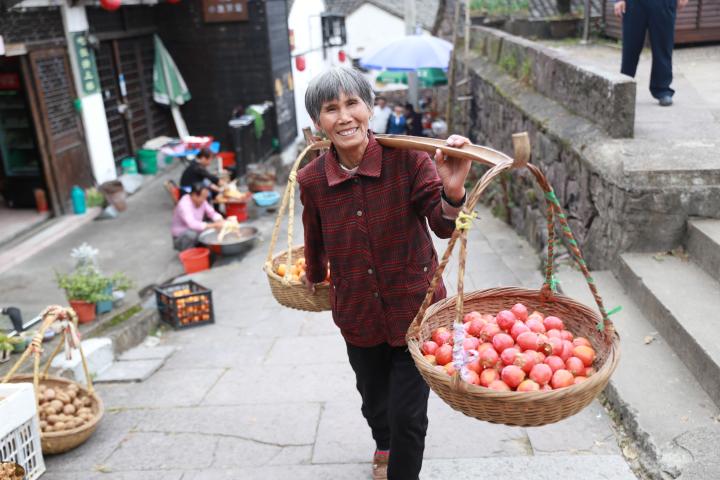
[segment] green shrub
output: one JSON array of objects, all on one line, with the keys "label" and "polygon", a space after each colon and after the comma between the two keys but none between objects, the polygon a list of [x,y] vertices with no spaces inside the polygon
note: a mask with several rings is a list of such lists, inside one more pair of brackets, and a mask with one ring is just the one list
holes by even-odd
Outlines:
[{"label": "green shrub", "polygon": [[112,294],[107,293],[108,289],[112,286],[112,279],[104,276],[99,273],[93,268],[83,268],[74,270],[71,274],[61,274],[56,271],[56,279],[58,286],[66,292],[66,295],[69,300],[79,300],[91,303],[96,303],[101,301],[112,300]]}]

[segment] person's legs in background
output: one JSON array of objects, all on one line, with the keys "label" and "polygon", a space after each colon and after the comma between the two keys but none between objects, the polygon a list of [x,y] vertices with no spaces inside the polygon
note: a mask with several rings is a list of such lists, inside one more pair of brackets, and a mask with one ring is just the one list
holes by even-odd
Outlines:
[{"label": "person's legs in background", "polygon": [[633,1],[626,1],[626,11],[622,18],[622,52],[621,73],[633,77],[635,77],[640,55],[643,47],[648,26],[648,14],[645,7],[644,0]]},{"label": "person's legs in background", "polygon": [[187,249],[195,247],[198,243],[199,232],[191,230],[186,230],[183,234],[177,237],[173,237],[173,243],[174,249],[179,251],[183,251]]},{"label": "person's legs in background", "polygon": [[648,11],[649,17],[648,25],[652,52],[652,64],[650,82],[650,90],[653,97],[660,100],[660,104],[664,106],[670,105],[674,91],[670,86],[673,78],[672,71],[672,58],[677,4],[677,0],[659,0],[655,2],[654,8]]}]

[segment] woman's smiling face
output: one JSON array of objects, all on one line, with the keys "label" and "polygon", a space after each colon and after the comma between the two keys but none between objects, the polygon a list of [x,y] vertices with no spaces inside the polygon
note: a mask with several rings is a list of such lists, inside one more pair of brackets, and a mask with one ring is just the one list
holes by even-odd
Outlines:
[{"label": "woman's smiling face", "polygon": [[340,92],[338,98],[330,101],[324,102],[321,108],[317,124],[318,129],[324,132],[338,150],[352,150],[364,145],[368,140],[367,134],[371,111],[358,95]]}]

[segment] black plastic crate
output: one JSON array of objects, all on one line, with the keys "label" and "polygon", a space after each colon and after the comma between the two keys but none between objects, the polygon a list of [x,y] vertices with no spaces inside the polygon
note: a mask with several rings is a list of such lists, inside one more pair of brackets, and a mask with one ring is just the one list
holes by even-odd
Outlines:
[{"label": "black plastic crate", "polygon": [[206,324],[214,323],[214,314],[212,300],[212,291],[190,280],[173,284],[165,285],[155,288],[157,305],[161,320],[169,324],[176,329],[182,329]]}]

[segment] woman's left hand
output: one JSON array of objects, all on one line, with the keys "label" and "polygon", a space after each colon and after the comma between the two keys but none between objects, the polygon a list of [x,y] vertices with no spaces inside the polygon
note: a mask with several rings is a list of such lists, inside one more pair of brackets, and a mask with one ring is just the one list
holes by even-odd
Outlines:
[{"label": "woman's left hand", "polygon": [[[435,158],[438,174],[442,182],[445,194],[452,202],[460,202],[465,194],[464,184],[471,166],[472,161],[470,160],[451,157],[447,157],[440,149],[436,149]],[[459,148],[463,146],[471,143],[468,138],[453,134],[446,141],[448,146]]]}]

